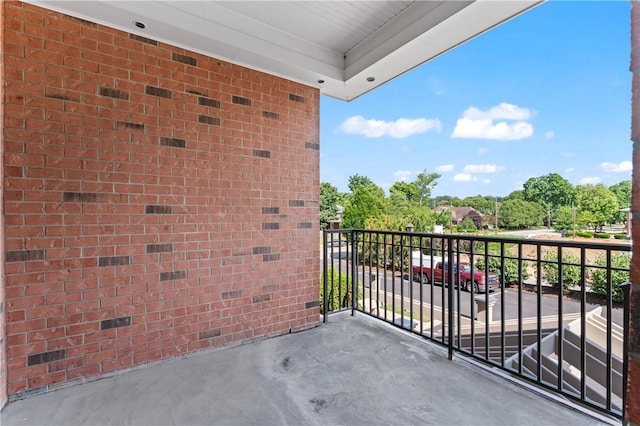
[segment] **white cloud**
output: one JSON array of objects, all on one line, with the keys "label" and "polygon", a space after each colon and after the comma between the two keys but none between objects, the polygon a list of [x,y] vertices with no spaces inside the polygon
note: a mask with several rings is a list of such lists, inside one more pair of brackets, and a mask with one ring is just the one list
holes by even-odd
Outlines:
[{"label": "white cloud", "polygon": [[454,165],[450,164],[444,164],[446,165],[441,165],[436,167],[435,170],[436,172],[440,173],[449,172],[455,169]]},{"label": "white cloud", "polygon": [[565,173],[571,173],[575,171],[575,168],[571,167],[566,169],[565,168]]},{"label": "white cloud", "polygon": [[555,137],[555,135],[554,131],[547,131],[544,135],[545,138],[547,139],[551,139]]},{"label": "white cloud", "polygon": [[394,173],[394,181],[409,182],[413,174],[413,172],[406,170],[399,170]]},{"label": "white cloud", "polygon": [[457,182],[475,182],[480,181],[485,184],[490,184],[491,180],[488,178],[484,178],[480,179],[476,174],[488,174],[495,173],[499,171],[504,169],[504,167],[501,167],[494,164],[469,164],[464,167],[462,173],[455,174],[452,181]]},{"label": "white cloud", "polygon": [[367,120],[361,116],[353,116],[346,119],[340,126],[340,130],[345,133],[361,135],[371,138],[386,136],[394,138],[405,138],[413,135],[420,134],[433,130],[441,132],[441,122],[437,119],[431,119],[423,118],[413,119],[401,118],[395,121],[386,121],[371,119]]},{"label": "white cloud", "polygon": [[464,167],[463,173],[494,173],[502,169],[502,168],[493,164],[482,164],[474,165],[476,164],[471,164]]},{"label": "white cloud", "polygon": [[475,107],[469,107],[464,113],[464,117],[474,120],[492,120],[496,119],[519,120],[527,120],[533,116],[533,114],[531,110],[527,108],[521,108],[516,105],[503,102],[486,111],[481,110]]},{"label": "white cloud", "polygon": [[598,177],[586,177],[579,180],[579,182],[580,185],[592,184],[596,184],[601,182],[601,179]]},{"label": "white cloud", "polygon": [[476,181],[479,179],[478,178],[470,174],[466,173],[459,173],[454,176],[453,179],[454,182],[467,182]]},{"label": "white cloud", "polygon": [[632,161],[623,161],[619,163],[602,162],[601,168],[608,172],[614,172],[616,173],[621,172],[632,172]]},{"label": "white cloud", "polygon": [[533,127],[530,123],[526,121],[533,117],[533,112],[527,108],[522,108],[512,104],[505,103],[501,103],[488,110],[484,111],[474,107],[469,107],[457,121],[451,137],[456,138],[482,139],[503,140],[519,140],[532,136],[534,131]]}]

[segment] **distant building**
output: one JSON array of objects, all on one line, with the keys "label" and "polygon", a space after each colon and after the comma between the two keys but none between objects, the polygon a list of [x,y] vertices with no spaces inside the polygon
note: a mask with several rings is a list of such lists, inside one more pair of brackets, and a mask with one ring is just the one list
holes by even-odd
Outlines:
[{"label": "distant building", "polygon": [[487,217],[477,210],[471,207],[456,207],[448,205],[442,205],[434,207],[434,212],[438,213],[442,212],[447,211],[451,212],[451,219],[453,225],[458,225],[466,218],[470,218],[474,223],[479,230],[489,223],[488,222]]},{"label": "distant building", "polygon": [[327,228],[330,229],[340,229],[341,227],[342,217],[344,213],[344,207],[340,205],[337,205],[336,208],[337,208],[336,217],[334,220],[329,221]]},{"label": "distant building", "polygon": [[629,238],[631,235],[631,227],[632,221],[631,208],[623,208],[625,209],[620,209],[620,211],[626,213],[625,226],[626,230],[626,234]]}]

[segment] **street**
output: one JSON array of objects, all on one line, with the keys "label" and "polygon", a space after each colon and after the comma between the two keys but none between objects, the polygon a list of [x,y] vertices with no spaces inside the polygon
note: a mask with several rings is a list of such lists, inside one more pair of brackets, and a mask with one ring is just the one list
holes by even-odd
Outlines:
[{"label": "street", "polygon": [[[439,284],[422,284],[418,282],[411,282],[398,271],[392,271],[381,268],[358,265],[358,280],[361,284],[360,290],[364,299],[384,300],[385,295],[394,294],[399,297],[413,300],[414,307],[425,305],[436,307],[438,311],[442,311],[443,300],[447,300],[448,288]],[[511,286],[498,289],[489,293],[490,299],[494,297],[496,301],[492,314],[492,321],[501,321],[504,315],[505,321],[531,318],[556,316],[561,310],[564,316],[570,314],[579,314],[581,310],[581,303],[566,295],[561,298],[554,294],[540,294],[523,289],[520,292],[518,287]],[[456,302],[461,315],[470,317],[475,296],[484,296],[484,293],[472,294],[456,287],[454,291]],[[347,260],[349,251],[342,247],[333,251],[329,249],[329,257],[333,258],[334,267],[346,274],[351,265]],[[611,314],[613,322],[617,324],[623,324],[623,309],[614,307]],[[589,312],[601,305],[593,304],[585,304],[585,311]],[[602,316],[607,316],[607,310],[605,305]],[[409,302],[405,308],[409,311]],[[372,286],[372,277],[375,278]]]}]

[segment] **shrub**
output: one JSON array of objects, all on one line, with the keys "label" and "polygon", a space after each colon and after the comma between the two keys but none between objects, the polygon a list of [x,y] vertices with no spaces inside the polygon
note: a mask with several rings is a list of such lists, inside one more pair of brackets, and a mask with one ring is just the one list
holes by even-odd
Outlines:
[{"label": "shrub", "polygon": [[610,234],[606,233],[600,233],[596,234],[596,237],[599,238],[608,239],[610,238]]},{"label": "shrub", "polygon": [[[328,308],[329,312],[351,307],[352,293],[352,279],[350,275],[344,273],[340,273],[333,268],[327,268],[328,292]],[[324,293],[323,276],[321,273],[320,277],[319,300],[321,313],[324,313]],[[360,286],[361,282],[357,282],[357,285]]]},{"label": "shrub", "polygon": [[[628,270],[619,270],[613,269],[611,272],[612,299],[619,302],[623,300],[623,293],[620,285],[629,280],[630,276],[629,272],[631,257],[628,253],[615,254],[611,258],[611,266],[614,268],[622,268]],[[591,274],[592,280],[591,291],[602,296],[607,296],[607,272],[605,268],[593,268]],[[596,259],[595,264],[601,266],[606,266],[606,257],[602,255]]]},{"label": "shrub", "polygon": [[[509,258],[504,257],[504,276],[501,276],[501,280],[502,284],[507,285],[518,283],[519,281],[518,271],[519,271],[517,259]],[[488,259],[488,270],[497,274],[502,275],[501,265],[501,261],[499,257],[489,256]],[[529,278],[528,265],[528,261],[522,261],[522,280]],[[485,270],[485,257],[480,257],[476,262],[477,269]],[[499,251],[490,250],[491,254],[499,255]]]},{"label": "shrub", "polygon": [[477,231],[477,227],[473,220],[469,217],[465,217],[458,226],[458,229],[462,231],[472,232],[476,232]]},{"label": "shrub", "polygon": [[576,236],[584,238],[593,238],[594,234],[592,231],[577,231],[576,234]]},{"label": "shrub", "polygon": [[626,234],[622,234],[618,233],[619,234],[614,234],[614,238],[617,239],[628,239],[628,236]]},{"label": "shrub", "polygon": [[[580,259],[574,255],[568,254],[563,254],[562,259],[562,277],[563,289],[566,290],[572,287],[572,286],[580,284],[581,277],[580,268]],[[543,255],[542,271],[542,275],[552,284],[554,288],[558,289],[560,284],[558,269],[558,255],[556,251],[548,251]]]}]

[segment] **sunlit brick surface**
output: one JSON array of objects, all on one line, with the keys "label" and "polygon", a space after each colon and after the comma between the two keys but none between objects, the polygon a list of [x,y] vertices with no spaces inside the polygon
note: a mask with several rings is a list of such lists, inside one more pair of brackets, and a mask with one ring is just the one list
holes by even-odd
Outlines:
[{"label": "sunlit brick surface", "polygon": [[3,2],[4,98],[4,173],[5,243],[7,360],[1,359],[0,378],[7,379],[9,398],[64,382],[99,377],[124,369],[198,350],[304,329],[318,323],[319,234],[318,223],[319,169],[318,90],[160,43],[18,2]]},{"label": "sunlit brick surface", "polygon": [[637,1],[631,1],[631,69],[633,73],[632,96],[632,113],[631,136],[633,143],[633,164],[632,221],[633,257],[631,276],[632,285],[631,292],[632,293],[630,331],[630,354],[631,360],[629,371],[626,420],[635,424],[640,424],[640,368],[638,363],[640,359],[639,343],[640,337],[640,296],[640,260],[640,245],[636,244],[640,241],[640,123],[640,7]]}]

